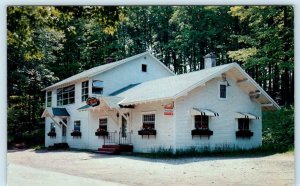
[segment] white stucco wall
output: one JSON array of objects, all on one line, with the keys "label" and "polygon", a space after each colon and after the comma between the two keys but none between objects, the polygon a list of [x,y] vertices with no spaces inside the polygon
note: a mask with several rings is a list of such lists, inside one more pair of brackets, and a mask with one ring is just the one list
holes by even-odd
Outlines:
[{"label": "white stucco wall", "polygon": [[[172,74],[155,61],[149,56],[147,54],[146,58],[142,57],[138,58],[127,63],[121,65],[111,70],[107,71],[92,78],[92,80],[100,80],[104,82],[104,86],[103,95],[108,95],[114,92],[115,91],[120,89],[131,84],[139,83],[160,78],[165,77],[172,75]],[[142,64],[146,64],[147,66],[147,72],[142,72],[141,68]]]},{"label": "white stucco wall", "polygon": [[[166,101],[162,102],[156,102],[136,105],[135,109],[132,110],[132,122],[128,125],[133,132],[132,137],[132,141],[134,148],[134,152],[150,152],[158,150],[160,148],[166,149],[173,148],[173,138],[174,140],[173,131],[173,116],[164,115],[164,105],[170,103],[170,101]],[[142,115],[145,113],[155,113],[155,128],[157,132],[156,136],[144,136],[138,135],[138,130],[142,129]]]},{"label": "white stucco wall", "polygon": [[[259,104],[250,100],[249,96],[242,91],[231,79],[228,79],[230,85],[227,89],[227,100],[219,100],[219,86],[220,80],[214,79],[206,83],[205,87],[199,87],[190,92],[187,96],[180,97],[175,102],[176,124],[175,130],[176,138],[175,144],[177,149],[185,149],[193,147],[200,147],[209,146],[213,148],[216,147],[227,146],[243,148],[248,148],[260,146],[262,142],[262,124],[261,120],[250,120],[250,130],[255,134],[249,139],[236,138],[235,133],[238,129],[238,122],[235,118],[236,112],[246,112],[251,113],[257,116],[261,116],[261,108]],[[194,118],[189,111],[194,107],[196,108],[209,109],[219,113],[220,116],[216,117],[209,117],[209,128],[213,131],[213,135],[209,139],[205,136],[200,137],[195,135],[193,139],[190,131],[194,129]]]}]

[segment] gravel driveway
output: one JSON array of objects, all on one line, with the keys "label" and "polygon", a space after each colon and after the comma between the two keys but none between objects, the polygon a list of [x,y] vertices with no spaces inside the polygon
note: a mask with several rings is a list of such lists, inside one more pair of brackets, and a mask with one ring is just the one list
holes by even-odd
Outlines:
[{"label": "gravel driveway", "polygon": [[[82,186],[87,185],[114,185],[118,184],[133,185],[173,185],[256,185],[294,185],[294,154],[290,153],[278,154],[262,157],[247,157],[221,158],[217,157],[166,159],[152,159],[130,156],[123,156],[119,155],[115,156],[95,154],[95,153],[67,151],[35,151],[31,149],[22,151],[8,151],[8,181],[9,185],[38,185],[40,179],[44,178],[44,182],[53,182],[48,185],[78,185]],[[51,179],[47,178],[47,174]]]}]

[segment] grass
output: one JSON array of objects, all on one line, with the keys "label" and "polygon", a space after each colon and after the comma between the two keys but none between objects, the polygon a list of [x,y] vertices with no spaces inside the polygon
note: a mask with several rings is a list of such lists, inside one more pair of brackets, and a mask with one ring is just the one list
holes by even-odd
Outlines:
[{"label": "grass", "polygon": [[291,149],[287,151],[281,150],[279,150],[265,146],[260,147],[252,149],[247,149],[229,148],[225,145],[226,146],[221,146],[216,148],[212,150],[208,147],[199,148],[193,147],[192,147],[188,149],[180,149],[175,152],[177,153],[173,153],[173,149],[169,148],[170,149],[158,148],[157,150],[153,150],[149,153],[133,153],[132,156],[137,156],[141,157],[157,159],[160,158],[174,158],[195,157],[232,157],[243,156],[247,157],[260,156],[266,156],[278,153],[285,153],[283,152],[293,153],[295,149]]}]

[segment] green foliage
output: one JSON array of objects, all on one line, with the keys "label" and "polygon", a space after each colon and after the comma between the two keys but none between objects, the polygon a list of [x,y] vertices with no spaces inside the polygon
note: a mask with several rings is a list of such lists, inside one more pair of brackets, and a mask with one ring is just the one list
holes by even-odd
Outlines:
[{"label": "green foliage", "polygon": [[280,151],[286,151],[290,149],[294,148],[294,108],[281,108],[283,109],[273,112],[263,112],[263,145],[268,148]]}]

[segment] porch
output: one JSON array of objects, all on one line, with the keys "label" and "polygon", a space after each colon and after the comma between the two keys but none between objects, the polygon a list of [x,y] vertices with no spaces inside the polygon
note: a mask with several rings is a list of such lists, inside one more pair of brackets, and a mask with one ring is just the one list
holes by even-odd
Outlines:
[{"label": "porch", "polygon": [[[122,131],[118,132],[117,131],[113,132],[106,132],[101,134],[103,135],[98,135],[99,138],[103,138],[103,144],[101,148],[100,146],[96,152],[103,154],[119,154],[123,152],[133,152],[133,146],[131,142],[133,132],[126,132]],[[95,135],[97,133],[96,131]]]}]

